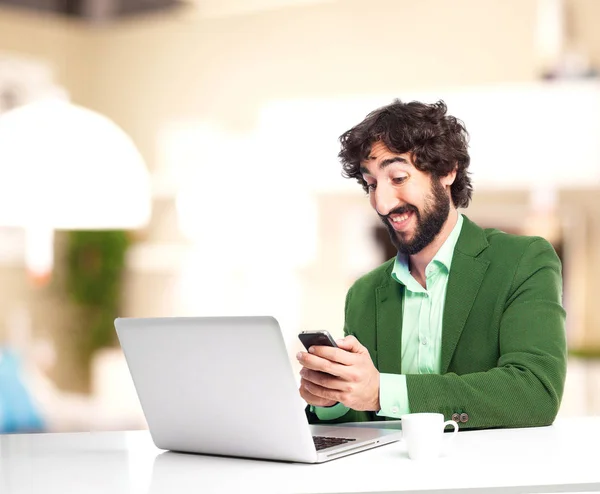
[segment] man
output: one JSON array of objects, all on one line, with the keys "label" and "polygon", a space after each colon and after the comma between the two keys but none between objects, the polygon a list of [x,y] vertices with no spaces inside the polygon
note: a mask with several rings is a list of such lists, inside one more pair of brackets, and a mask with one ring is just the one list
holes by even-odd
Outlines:
[{"label": "man", "polygon": [[307,413],[310,422],[339,422],[396,419],[409,412],[437,412],[460,423],[461,429],[474,428],[543,426],[552,423],[560,406],[566,373],[565,312],[561,304],[562,287],[560,262],[551,245],[542,238],[511,235],[492,229],[482,229],[456,210],[469,205],[472,189],[468,171],[467,132],[461,122],[447,114],[444,102],[432,104],[394,102],[369,114],[364,121],[342,135],[340,157],[346,178],[355,178],[367,192],[371,204],[387,228],[398,255],[356,281],[346,296],[344,339],[337,342],[340,348],[317,346],[297,355],[302,367],[300,393],[308,404]]}]

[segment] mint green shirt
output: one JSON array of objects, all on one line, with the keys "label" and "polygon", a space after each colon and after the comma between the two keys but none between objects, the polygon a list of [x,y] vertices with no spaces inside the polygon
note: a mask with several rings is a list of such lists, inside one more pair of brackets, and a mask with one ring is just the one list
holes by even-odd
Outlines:
[{"label": "mint green shirt", "polygon": [[[447,284],[455,246],[462,228],[463,218],[459,213],[457,223],[448,237],[425,269],[426,288],[422,287],[412,276],[409,269],[408,257],[400,254],[396,258],[391,275],[394,280],[405,286],[401,356],[402,360],[402,374],[380,374],[380,410],[376,415],[397,418],[410,412],[405,374],[440,374],[441,358],[442,324]],[[345,414],[349,409],[339,402],[334,407],[311,407],[320,420],[332,420]]]}]

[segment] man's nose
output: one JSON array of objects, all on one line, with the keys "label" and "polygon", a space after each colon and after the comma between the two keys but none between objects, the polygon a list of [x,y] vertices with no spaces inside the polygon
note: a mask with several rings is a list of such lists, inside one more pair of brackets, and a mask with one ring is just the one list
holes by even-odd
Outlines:
[{"label": "man's nose", "polygon": [[399,199],[397,197],[393,188],[385,186],[378,186],[375,191],[375,208],[378,213],[383,216],[386,216],[389,212],[398,207],[400,203]]}]

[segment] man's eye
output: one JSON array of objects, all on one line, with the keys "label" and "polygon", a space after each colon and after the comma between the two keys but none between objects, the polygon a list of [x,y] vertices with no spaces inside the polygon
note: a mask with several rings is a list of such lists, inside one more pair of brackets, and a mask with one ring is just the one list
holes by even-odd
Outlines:
[{"label": "man's eye", "polygon": [[375,190],[376,188],[376,184],[367,184],[366,186],[368,191],[370,192]]},{"label": "man's eye", "polygon": [[393,183],[398,185],[403,184],[407,179],[408,181],[408,176],[403,176],[401,177],[394,177],[392,180]]}]

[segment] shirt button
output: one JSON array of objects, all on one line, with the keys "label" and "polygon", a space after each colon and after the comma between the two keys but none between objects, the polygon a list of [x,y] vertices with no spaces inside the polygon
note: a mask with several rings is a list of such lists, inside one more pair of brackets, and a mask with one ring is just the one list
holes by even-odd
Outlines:
[{"label": "shirt button", "polygon": [[469,420],[469,415],[466,413],[462,413],[460,416],[460,422],[465,423]]},{"label": "shirt button", "polygon": [[454,413],[453,415],[452,413],[451,420],[453,420],[455,422],[459,423],[460,421],[460,414],[456,413]]},{"label": "shirt button", "polygon": [[427,342],[427,338],[422,338],[421,342],[423,346],[424,345],[427,345],[428,341]]},{"label": "shirt button", "polygon": [[397,414],[399,411],[398,407],[394,406],[391,409],[391,410],[393,414]]}]

